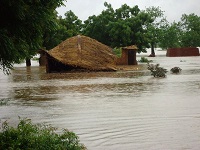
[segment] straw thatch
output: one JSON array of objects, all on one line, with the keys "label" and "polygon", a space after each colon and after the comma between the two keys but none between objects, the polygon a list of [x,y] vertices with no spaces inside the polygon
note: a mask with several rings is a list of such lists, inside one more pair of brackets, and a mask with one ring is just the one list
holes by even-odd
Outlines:
[{"label": "straw thatch", "polygon": [[57,70],[65,71],[66,70],[68,71],[73,69],[83,69],[97,71],[109,71],[116,70],[116,56],[112,53],[112,49],[109,47],[101,43],[94,39],[85,36],[79,35],[68,39],[64,41],[57,46],[51,50],[47,52],[47,72],[52,72],[52,67],[54,72],[55,68],[56,70],[55,65],[53,68],[52,66],[59,62],[61,64],[56,66],[58,66]]},{"label": "straw thatch", "polygon": [[133,50],[137,51],[138,49],[139,48],[135,45],[130,45],[132,46],[128,46],[121,48],[124,49],[129,50]]}]

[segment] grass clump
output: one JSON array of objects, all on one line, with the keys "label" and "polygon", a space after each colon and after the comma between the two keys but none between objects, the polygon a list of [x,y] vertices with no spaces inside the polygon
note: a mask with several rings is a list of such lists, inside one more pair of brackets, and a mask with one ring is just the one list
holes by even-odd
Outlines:
[{"label": "grass clump", "polygon": [[147,67],[148,65],[147,69],[151,71],[151,75],[155,77],[166,77],[166,73],[168,72],[166,68],[165,70],[164,68],[159,66],[159,64],[153,65],[155,64],[149,64],[148,62]]},{"label": "grass clump", "polygon": [[139,59],[139,62],[144,63],[154,62],[152,60],[148,60],[148,59],[144,57],[141,57],[140,61]]},{"label": "grass clump", "polygon": [[81,144],[80,145],[78,136],[74,133],[67,130],[63,130],[65,131],[61,134],[57,134],[55,131],[57,129],[49,125],[45,125],[39,124],[36,125],[32,124],[31,120],[29,119],[20,119],[18,126],[16,128],[12,127],[9,126],[7,122],[2,123],[2,128],[0,134],[0,149],[5,150],[82,150],[86,149],[83,144]]}]

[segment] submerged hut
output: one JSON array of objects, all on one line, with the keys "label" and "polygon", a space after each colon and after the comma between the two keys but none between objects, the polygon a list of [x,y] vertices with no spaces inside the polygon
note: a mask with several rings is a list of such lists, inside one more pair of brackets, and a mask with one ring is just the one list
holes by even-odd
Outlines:
[{"label": "submerged hut", "polygon": [[45,51],[46,53],[46,71],[47,73],[58,72],[64,72],[81,70],[102,71],[115,71],[116,69],[116,57],[113,53],[111,48],[101,43],[94,39],[85,36],[79,35],[70,38],[64,41],[54,48],[49,51]]},{"label": "submerged hut", "polygon": [[191,47],[187,48],[171,48],[167,50],[166,56],[169,57],[177,57],[192,56],[199,56],[199,49],[194,47]]},{"label": "submerged hut", "polygon": [[122,53],[121,57],[117,59],[117,65],[137,65],[136,54],[137,50],[138,50],[137,46],[133,45],[125,47],[122,48]]}]

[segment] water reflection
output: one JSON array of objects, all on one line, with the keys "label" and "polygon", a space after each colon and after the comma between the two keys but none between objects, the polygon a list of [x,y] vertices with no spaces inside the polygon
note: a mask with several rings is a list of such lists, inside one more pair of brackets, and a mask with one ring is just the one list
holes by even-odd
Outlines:
[{"label": "water reflection", "polygon": [[167,149],[199,149],[200,145],[200,102],[199,100],[200,80],[199,76],[200,72],[200,62],[198,57],[180,58],[186,60],[182,63],[179,58],[172,58],[158,57],[153,59],[155,63],[159,63],[168,70],[176,65],[183,69],[181,75],[174,75],[168,72],[167,78],[159,79],[152,78],[143,65],[138,69],[131,71],[105,72],[87,73],[89,72],[58,74],[45,74],[45,68],[36,66],[27,68],[18,66],[13,72],[11,76],[0,75],[0,80],[1,86],[0,97],[8,100],[8,105],[0,106],[0,121],[7,119],[14,124],[17,120],[18,116],[31,118],[35,123],[42,122],[58,127],[59,129],[66,128],[75,132],[80,136],[80,140],[90,149],[100,150],[103,149],[109,150],[120,149],[132,150],[133,149],[150,149],[154,150]]},{"label": "water reflection", "polygon": [[21,77],[16,69],[15,71],[16,77],[14,73],[13,80],[15,84],[12,91],[11,91],[10,95],[13,95],[13,99],[23,101],[21,100],[28,101],[40,101],[57,100],[65,95],[77,93],[78,94],[87,94],[97,96],[101,96],[101,95],[105,96],[116,97],[122,95],[129,95],[131,94],[135,96],[139,96],[142,94],[148,93],[151,94],[153,89],[155,90],[153,82],[140,82],[140,78],[146,74],[146,72],[117,72],[107,73],[103,72],[93,73],[78,73],[56,74],[46,74],[42,72],[42,75],[38,74],[37,78],[34,74],[31,74],[31,70],[29,68],[26,73],[22,73],[20,69]]}]

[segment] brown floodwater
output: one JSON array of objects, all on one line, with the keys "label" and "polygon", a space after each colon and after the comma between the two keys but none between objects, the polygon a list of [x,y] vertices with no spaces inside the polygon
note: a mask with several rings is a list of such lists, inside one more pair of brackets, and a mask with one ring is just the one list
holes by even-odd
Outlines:
[{"label": "brown floodwater", "polygon": [[18,123],[18,116],[30,118],[35,123],[46,123],[58,128],[61,132],[64,127],[74,132],[80,137],[80,141],[90,150],[134,150],[132,149],[153,150],[169,149],[172,150],[183,150],[187,149],[200,150],[200,57],[176,57],[172,58],[163,56],[161,57],[149,58],[163,67],[169,70],[173,67],[177,66],[182,69],[181,74],[175,75],[168,72],[166,78],[153,78],[144,64],[139,64],[134,71],[98,72],[93,73],[83,72],[79,73],[45,74],[45,68],[37,66],[37,62],[33,62],[33,67],[25,67],[24,64],[16,65],[10,76],[7,76],[0,72],[0,98],[7,103],[0,106],[0,123],[6,120],[12,124]]}]

